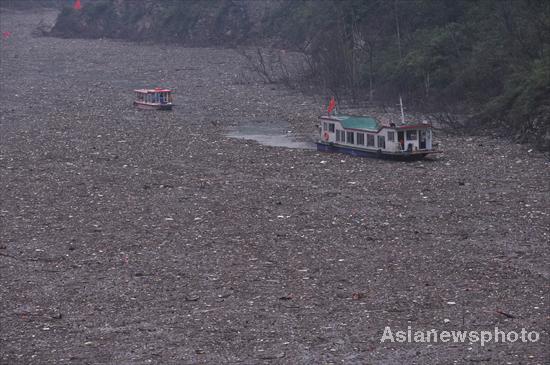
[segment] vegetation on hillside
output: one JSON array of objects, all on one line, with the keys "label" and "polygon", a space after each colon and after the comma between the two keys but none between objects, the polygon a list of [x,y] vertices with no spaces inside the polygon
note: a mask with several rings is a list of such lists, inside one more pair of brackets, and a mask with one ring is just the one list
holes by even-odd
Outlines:
[{"label": "vegetation on hillside", "polygon": [[500,127],[518,139],[534,138],[545,148],[550,148],[550,2],[543,0],[333,0],[279,1],[271,3],[260,25],[252,20],[251,11],[259,2],[243,0],[175,0],[153,1],[98,0],[87,2],[80,13],[68,7],[62,11],[53,33],[64,36],[113,37],[170,41],[194,45],[209,45],[268,44],[303,51],[307,56],[309,68],[307,75],[310,81],[343,98],[374,102],[395,101],[400,94],[408,105],[426,109],[465,110],[476,123],[482,122]]},{"label": "vegetation on hillside", "polygon": [[249,36],[250,26],[245,7],[236,2],[224,0],[167,0],[159,1],[151,0],[135,1],[98,0],[86,2],[82,1],[83,7],[81,11],[68,7],[63,8],[52,31],[55,36],[80,37],[104,37],[140,40],[161,40],[165,42],[177,42],[189,45],[214,45],[218,46],[233,45],[244,41]]},{"label": "vegetation on hillside", "polygon": [[550,2],[542,0],[485,0],[481,1],[431,0],[402,1],[371,0],[318,0],[301,2],[289,1],[270,17],[269,35],[278,37],[310,55],[315,75],[329,88],[335,91],[344,90],[350,92],[352,98],[366,98],[370,100],[394,100],[399,93],[409,104],[431,108],[465,108],[474,112],[472,120],[488,122],[502,126],[514,136],[523,139],[530,135],[550,147]]},{"label": "vegetation on hillside", "polygon": [[4,8],[13,9],[19,9],[23,10],[33,8],[42,8],[46,7],[53,8],[58,8],[62,6],[67,4],[67,0],[0,0],[0,7]]}]

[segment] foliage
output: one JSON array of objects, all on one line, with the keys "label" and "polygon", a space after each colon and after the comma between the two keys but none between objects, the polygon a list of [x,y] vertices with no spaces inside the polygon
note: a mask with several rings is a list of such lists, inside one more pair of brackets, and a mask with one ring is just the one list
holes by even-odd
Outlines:
[{"label": "foliage", "polygon": [[179,42],[191,45],[224,45],[228,43],[236,43],[246,38],[250,30],[250,25],[246,11],[239,3],[228,0],[164,0],[160,2],[155,0],[130,1],[100,0],[89,1],[82,1],[83,7],[81,11],[76,11],[69,7],[65,7],[59,15],[55,26],[52,31],[54,35],[80,37],[98,37],[127,38],[139,40],[152,40],[166,42]]}]

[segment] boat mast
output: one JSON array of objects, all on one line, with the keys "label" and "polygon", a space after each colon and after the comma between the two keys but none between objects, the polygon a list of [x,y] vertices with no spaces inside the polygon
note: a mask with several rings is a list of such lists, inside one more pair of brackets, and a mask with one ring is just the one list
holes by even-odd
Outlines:
[{"label": "boat mast", "polygon": [[399,95],[400,104],[401,116],[401,123],[404,124],[405,124],[405,120],[404,113],[403,104],[401,95]]},{"label": "boat mast", "polygon": [[[400,65],[403,61],[402,57],[401,40],[400,33],[400,29],[398,13],[398,0],[394,0],[394,14],[396,26],[397,44],[398,45],[399,57]],[[400,106],[401,112],[401,123],[405,125],[405,121],[401,93],[399,93]]]}]

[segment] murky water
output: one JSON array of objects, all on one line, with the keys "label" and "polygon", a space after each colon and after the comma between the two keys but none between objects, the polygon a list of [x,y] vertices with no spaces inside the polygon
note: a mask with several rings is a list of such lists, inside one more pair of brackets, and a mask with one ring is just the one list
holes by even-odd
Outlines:
[{"label": "murky water", "polygon": [[312,142],[299,141],[296,135],[291,132],[289,124],[286,122],[268,122],[259,121],[253,122],[245,123],[230,127],[226,135],[229,137],[256,141],[263,145],[278,147],[305,149],[316,149],[315,144]]}]

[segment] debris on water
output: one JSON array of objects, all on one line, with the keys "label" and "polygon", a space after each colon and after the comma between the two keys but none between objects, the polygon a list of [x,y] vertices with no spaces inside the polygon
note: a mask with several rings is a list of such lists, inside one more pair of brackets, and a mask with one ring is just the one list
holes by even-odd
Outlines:
[{"label": "debris on water", "polygon": [[504,316],[508,318],[515,318],[517,317],[513,315],[508,313],[501,310],[498,310],[498,308],[495,312]]},{"label": "debris on water", "polygon": [[[386,325],[399,330],[475,325],[485,321],[519,321],[539,332],[545,329],[548,269],[548,161],[537,151],[480,134],[468,143],[463,135],[436,130],[435,138],[445,150],[441,157],[423,160],[422,165],[315,152],[295,145],[312,141],[320,109],[312,96],[268,84],[234,84],[230,73],[245,68],[234,50],[194,48],[87,39],[30,38],[30,25],[37,14],[17,11],[6,16],[2,7],[2,27],[16,31],[21,42],[0,52],[0,88],[0,183],[2,234],[0,245],[1,338],[10,340],[2,361],[9,363],[40,361],[88,363],[110,352],[119,363],[147,362],[168,363],[175,356],[186,362],[223,363],[227,362],[320,363],[332,362],[403,363],[419,349],[418,364],[463,362],[461,347],[450,344],[399,344],[379,341]],[[166,82],[182,91],[176,95],[179,106],[170,114],[135,113],[130,89],[159,81],[158,69],[166,70]],[[522,352],[543,358],[545,344],[514,342],[499,351],[504,363]],[[251,134],[272,136],[285,147],[268,147],[251,140]],[[467,353],[477,360],[487,347],[466,345]],[[189,339],[183,349],[170,350],[171,342]],[[183,66],[192,68],[173,76],[169,71]]]}]

